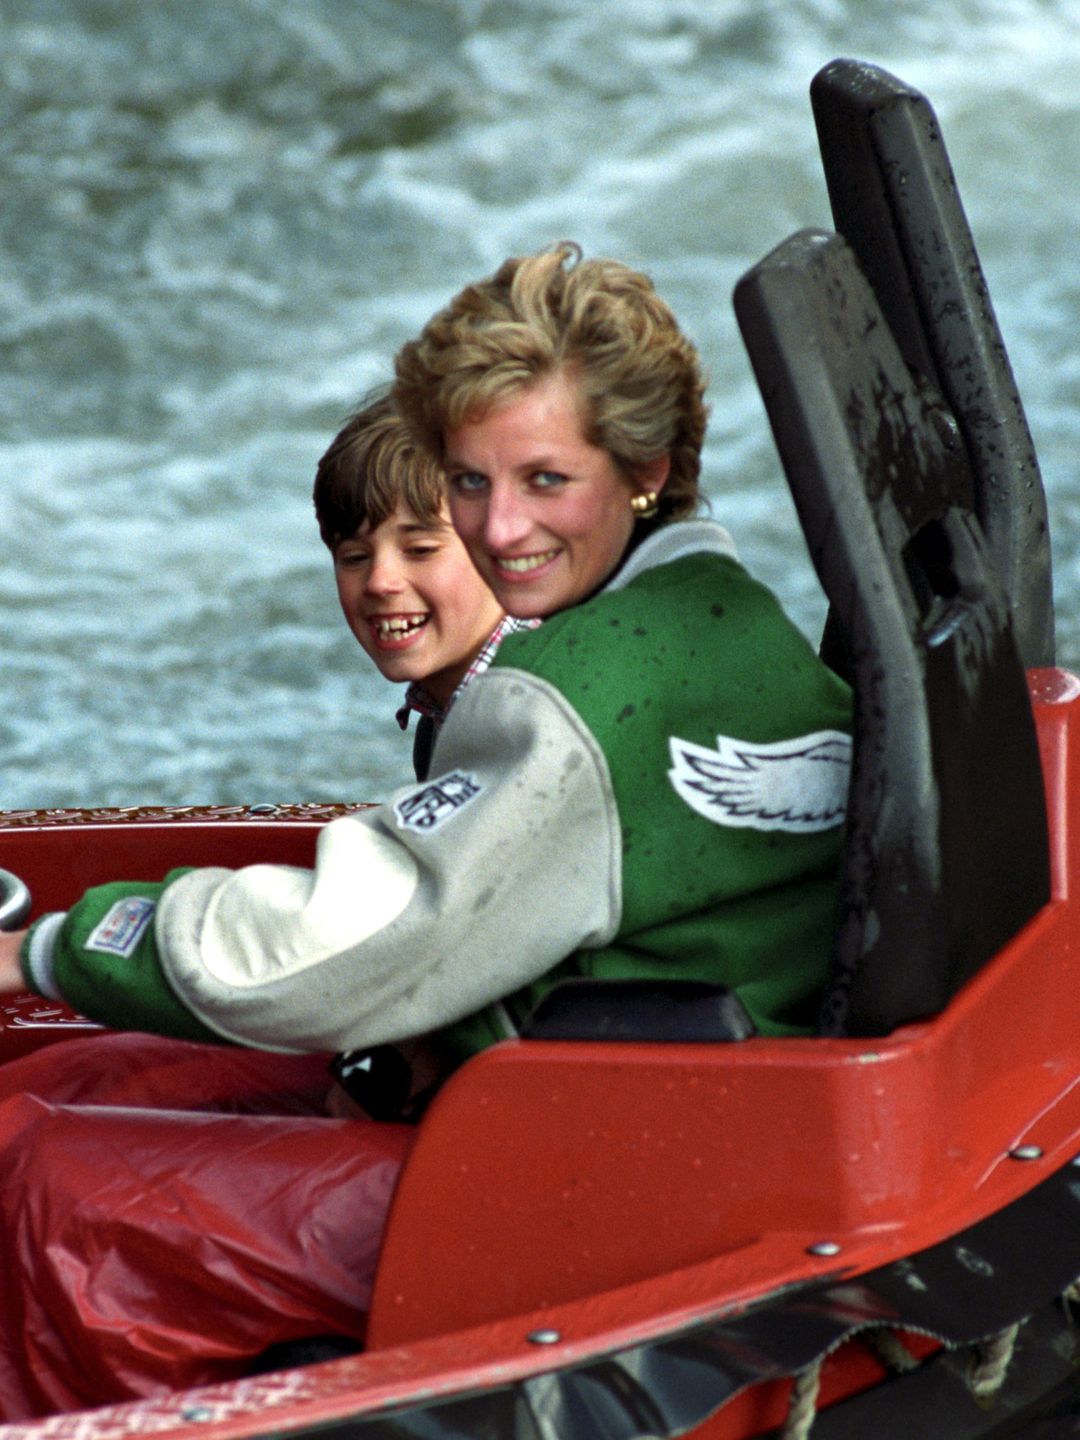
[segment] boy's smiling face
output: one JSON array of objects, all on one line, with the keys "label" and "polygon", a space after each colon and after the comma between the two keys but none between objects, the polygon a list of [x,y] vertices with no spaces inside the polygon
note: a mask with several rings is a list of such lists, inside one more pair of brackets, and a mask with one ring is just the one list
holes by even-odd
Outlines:
[{"label": "boy's smiling face", "polygon": [[478,573],[445,513],[438,524],[425,523],[401,503],[373,532],[366,524],[351,538],[339,542],[334,551],[334,567],[339,599],[347,624],[385,678],[397,682],[420,681],[438,703],[446,704],[471,662],[504,615],[501,607]]}]

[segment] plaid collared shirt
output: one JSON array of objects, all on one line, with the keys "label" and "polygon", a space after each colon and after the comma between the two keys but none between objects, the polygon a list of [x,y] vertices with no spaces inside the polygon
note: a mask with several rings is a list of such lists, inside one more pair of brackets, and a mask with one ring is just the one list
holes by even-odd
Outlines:
[{"label": "plaid collared shirt", "polygon": [[509,634],[535,629],[542,623],[539,619],[520,619],[505,615],[477,654],[445,706],[440,705],[419,682],[411,682],[406,690],[404,702],[395,715],[401,730],[407,730],[411,711],[430,717],[438,728],[442,724],[459,696],[474,678],[489,668],[502,641]]}]

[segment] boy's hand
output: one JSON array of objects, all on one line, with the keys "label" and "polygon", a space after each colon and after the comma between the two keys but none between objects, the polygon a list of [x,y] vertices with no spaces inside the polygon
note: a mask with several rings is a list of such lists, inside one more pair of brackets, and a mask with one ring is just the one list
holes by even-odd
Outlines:
[{"label": "boy's hand", "polygon": [[28,987],[23,977],[19,961],[19,948],[27,931],[0,931],[0,994],[25,993]]}]

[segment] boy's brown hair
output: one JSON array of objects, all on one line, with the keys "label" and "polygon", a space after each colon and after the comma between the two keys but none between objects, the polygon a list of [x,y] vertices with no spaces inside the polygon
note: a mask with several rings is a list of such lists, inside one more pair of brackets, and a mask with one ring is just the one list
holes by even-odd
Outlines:
[{"label": "boy's brown hair", "polygon": [[318,463],[313,496],[321,537],[332,553],[343,540],[352,538],[366,523],[374,531],[401,504],[407,505],[421,523],[435,525],[445,520],[443,475],[435,460],[415,443],[386,393],[370,397],[340,430]]}]

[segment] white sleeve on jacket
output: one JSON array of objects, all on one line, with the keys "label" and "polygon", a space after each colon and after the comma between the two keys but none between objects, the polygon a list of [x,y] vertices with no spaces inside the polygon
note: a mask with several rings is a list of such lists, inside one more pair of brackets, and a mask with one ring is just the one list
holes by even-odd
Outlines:
[{"label": "white sleeve on jacket", "polygon": [[505,668],[480,676],[458,700],[439,738],[434,778],[400,790],[380,808],[332,821],[320,834],[314,871],[274,865],[194,871],[168,887],[159,903],[156,934],[162,966],[179,997],[210,1029],[239,1042],[284,1050],[338,1050],[419,1035],[462,1017],[534,980],[577,948],[604,945],[616,934],[621,912],[621,835],[606,759],[575,711],[553,686],[524,672]]}]

